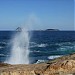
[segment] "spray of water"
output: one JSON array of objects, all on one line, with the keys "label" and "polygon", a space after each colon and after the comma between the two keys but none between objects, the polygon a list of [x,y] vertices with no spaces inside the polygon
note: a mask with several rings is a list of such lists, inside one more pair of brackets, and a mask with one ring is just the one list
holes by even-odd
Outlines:
[{"label": "spray of water", "polygon": [[[17,33],[13,39],[12,42],[11,47],[12,45],[11,51],[10,58],[7,58],[9,59],[5,61],[5,63],[14,64],[29,64],[29,40],[28,31],[24,28],[23,27],[22,31]],[[31,14],[28,19],[25,23],[26,24],[23,24],[27,26],[26,28],[29,28],[27,29],[32,30],[32,27],[35,27],[36,24],[36,29],[39,24],[38,18],[33,14]],[[38,25],[37,26],[37,24],[38,24]],[[24,26],[24,27],[25,27],[26,26]]]},{"label": "spray of water", "polygon": [[12,41],[12,44],[11,55],[7,62],[7,63],[12,64],[29,64],[29,42],[28,31],[26,29],[22,29],[22,31],[18,32],[15,36]]}]

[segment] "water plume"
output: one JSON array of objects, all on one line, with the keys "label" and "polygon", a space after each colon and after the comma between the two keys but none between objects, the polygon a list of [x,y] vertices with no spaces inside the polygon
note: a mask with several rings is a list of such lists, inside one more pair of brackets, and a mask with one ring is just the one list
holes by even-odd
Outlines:
[{"label": "water plume", "polygon": [[29,64],[29,40],[28,31],[24,28],[23,27],[22,31],[16,33],[15,37],[13,38],[12,43],[11,55],[7,62],[7,63],[12,64]]},{"label": "water plume", "polygon": [[[11,46],[12,46],[11,51],[10,58],[9,56],[8,60],[5,61],[5,63],[14,64],[28,64],[32,61],[29,61],[29,51],[30,53],[29,46],[29,35],[27,29],[28,27],[28,30],[32,30],[32,27],[36,27],[35,26],[35,24],[37,29],[37,24],[39,24],[38,18],[33,14],[29,15],[29,16],[26,22],[24,22],[26,23],[21,25],[25,25],[21,27],[24,27],[21,29],[23,30],[19,29],[20,30],[22,31],[17,32],[15,36],[12,40],[11,43],[12,41]],[[34,29],[35,28],[33,28],[33,29]]]}]

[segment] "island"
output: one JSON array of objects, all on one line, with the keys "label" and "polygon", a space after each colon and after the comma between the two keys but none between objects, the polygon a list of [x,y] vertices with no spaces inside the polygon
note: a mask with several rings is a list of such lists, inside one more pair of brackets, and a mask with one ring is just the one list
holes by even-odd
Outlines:
[{"label": "island", "polygon": [[18,31],[22,31],[22,29],[23,28],[19,27],[15,30]]},{"label": "island", "polygon": [[44,31],[61,31],[58,29],[47,29]]}]

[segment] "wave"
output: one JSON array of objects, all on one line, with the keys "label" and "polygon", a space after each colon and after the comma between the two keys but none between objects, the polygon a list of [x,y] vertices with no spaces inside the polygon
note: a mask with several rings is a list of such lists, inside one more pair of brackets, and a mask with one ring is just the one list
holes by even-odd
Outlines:
[{"label": "wave", "polygon": [[53,56],[48,56],[48,58],[44,60],[43,59],[37,60],[37,62],[35,64],[48,62],[50,60],[61,57],[64,55],[55,55]]},{"label": "wave", "polygon": [[0,46],[0,50],[1,49],[5,47]]},{"label": "wave", "polygon": [[30,48],[35,47],[44,47],[51,46],[49,47],[53,46],[57,46],[61,47],[65,46],[66,47],[75,46],[75,42],[68,42],[56,43],[48,44],[50,43],[42,43],[38,44],[34,42],[30,42]]},{"label": "wave", "polygon": [[49,60],[38,60],[35,64],[47,62]]},{"label": "wave", "polygon": [[36,46],[41,47],[45,47],[49,45],[45,44],[39,44]]},{"label": "wave", "polygon": [[5,57],[10,55],[0,54],[1,57]]},{"label": "wave", "polygon": [[0,44],[8,44],[5,42],[0,42]]},{"label": "wave", "polygon": [[56,55],[52,56],[48,56],[48,59],[53,59],[61,57],[63,55]]},{"label": "wave", "polygon": [[37,47],[47,47],[49,45],[47,44],[43,44],[45,43],[38,44],[34,42],[31,42],[30,44],[30,48]]},{"label": "wave", "polygon": [[75,50],[75,47],[74,49],[75,46],[62,46],[56,50],[59,51],[66,51],[71,50]]},{"label": "wave", "polygon": [[29,52],[36,52],[38,53],[42,51],[37,50],[39,51],[34,51],[36,50],[32,51]]},{"label": "wave", "polygon": [[6,46],[7,43],[5,42],[0,42],[0,49]]},{"label": "wave", "polygon": [[1,49],[5,47],[7,43],[5,42],[0,42],[0,49]]}]

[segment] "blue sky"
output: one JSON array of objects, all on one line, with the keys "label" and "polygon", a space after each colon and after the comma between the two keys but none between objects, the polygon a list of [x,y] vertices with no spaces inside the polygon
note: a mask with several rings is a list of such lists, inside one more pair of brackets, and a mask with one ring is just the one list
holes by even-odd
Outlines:
[{"label": "blue sky", "polygon": [[74,30],[74,0],[0,0],[0,30],[14,30],[19,26],[24,26],[28,27],[27,26],[32,29],[41,29],[54,28],[62,30]]}]

